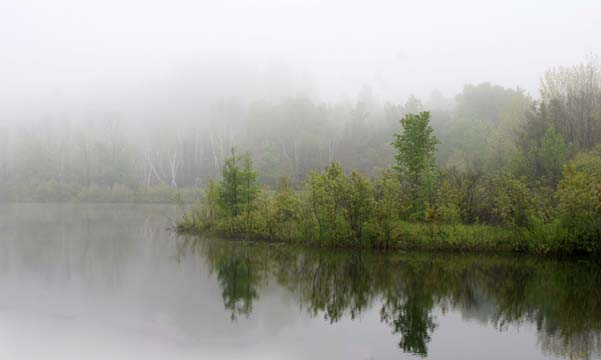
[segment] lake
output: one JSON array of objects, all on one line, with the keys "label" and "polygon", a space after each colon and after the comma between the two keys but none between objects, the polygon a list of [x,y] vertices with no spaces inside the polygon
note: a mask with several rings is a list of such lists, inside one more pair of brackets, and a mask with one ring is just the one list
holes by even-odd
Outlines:
[{"label": "lake", "polygon": [[211,238],[178,237],[167,229],[171,221],[181,215],[181,209],[170,205],[60,204],[0,204],[0,359],[414,359],[422,357],[432,359],[601,359],[601,267],[587,260],[564,261],[531,257],[407,252],[384,254],[378,252],[310,249],[295,246]]}]

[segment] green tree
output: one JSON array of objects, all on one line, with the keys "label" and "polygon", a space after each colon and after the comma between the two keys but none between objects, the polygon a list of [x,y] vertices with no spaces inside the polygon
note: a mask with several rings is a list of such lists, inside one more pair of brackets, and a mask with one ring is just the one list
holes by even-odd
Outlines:
[{"label": "green tree", "polygon": [[551,184],[555,185],[558,183],[561,176],[563,166],[568,159],[569,149],[561,134],[557,132],[554,126],[550,126],[545,133],[540,147],[539,156],[541,160],[541,165],[544,176],[549,180]]},{"label": "green tree", "polygon": [[521,89],[510,89],[488,83],[482,83],[477,85],[466,85],[461,93],[456,96],[456,104],[453,114],[452,122],[448,122],[434,126],[441,141],[437,154],[440,163],[448,167],[455,167],[462,171],[475,168],[481,168],[488,172],[499,172],[505,163],[513,154],[516,127],[531,105],[531,101]]},{"label": "green tree", "polygon": [[494,202],[494,211],[502,223],[515,229],[529,226],[530,217],[533,213],[533,200],[524,178],[517,179],[507,176],[500,176],[494,180],[495,191],[493,200]]},{"label": "green tree", "polygon": [[461,209],[460,204],[461,194],[456,188],[452,187],[447,179],[444,179],[438,182],[435,190],[434,201],[428,215],[433,220],[443,223],[457,223],[461,218]]},{"label": "green tree", "polygon": [[326,179],[324,175],[316,171],[310,172],[306,183],[311,212],[317,226],[318,233],[317,236],[320,243],[324,240],[329,218],[330,209],[334,207],[330,200],[332,200],[327,196],[326,187]]},{"label": "green tree", "polygon": [[288,179],[284,177],[281,177],[279,182],[277,190],[275,194],[273,203],[275,220],[277,227],[278,234],[284,238],[292,239],[296,224],[300,219],[300,199],[295,195]]},{"label": "green tree", "polygon": [[368,179],[360,173],[353,171],[349,179],[344,176],[344,184],[342,190],[342,203],[343,215],[350,229],[353,240],[356,244],[360,244],[363,239],[363,232],[364,226],[371,217],[373,208],[372,187]]},{"label": "green tree", "polygon": [[231,156],[225,159],[222,174],[222,179],[219,185],[219,202],[221,207],[230,219],[230,230],[234,231],[234,225],[240,215],[245,214],[244,223],[248,231],[250,224],[250,217],[258,191],[257,178],[256,173],[252,167],[252,162],[248,154],[241,156],[237,155],[235,149],[231,149]]},{"label": "green tree", "polygon": [[230,217],[235,217],[239,215],[240,211],[241,195],[240,197],[239,188],[242,181],[241,170],[239,165],[240,161],[240,157],[236,153],[234,147],[231,150],[231,156],[225,159],[222,171],[222,179],[219,186],[219,198],[221,207],[225,210]]},{"label": "green tree", "polygon": [[470,224],[489,219],[490,217],[491,196],[487,186],[488,181],[484,178],[484,171],[479,167],[473,167],[461,172],[454,168],[448,169],[446,176],[453,191],[458,191],[459,211],[462,222]]},{"label": "green tree", "polygon": [[579,252],[601,252],[601,145],[598,145],[595,149],[589,152],[579,154],[565,166],[562,179],[559,184],[558,190],[559,204],[559,215],[562,222],[568,231],[567,250]]},{"label": "green tree", "polygon": [[392,246],[392,235],[393,231],[398,224],[397,220],[399,219],[400,209],[402,205],[400,201],[400,185],[396,175],[391,171],[385,169],[375,183],[374,190],[374,203],[373,218],[376,235],[381,244],[380,247],[389,248]]},{"label": "green tree", "polygon": [[324,241],[332,241],[338,239],[342,234],[338,220],[341,215],[341,209],[345,184],[345,177],[343,169],[339,163],[333,163],[322,172],[314,172],[310,173],[308,181],[308,189],[312,211],[318,227],[318,237],[321,244]]},{"label": "green tree", "polygon": [[563,136],[558,132],[550,119],[544,103],[526,114],[526,119],[521,125],[518,131],[517,136],[516,143],[518,150],[511,163],[513,172],[519,176],[527,176],[531,181],[543,178],[548,185],[555,187],[559,181],[564,163],[568,160],[570,149]]},{"label": "green tree", "polygon": [[259,191],[259,187],[257,183],[257,175],[252,165],[252,161],[249,155],[247,154],[242,157],[243,166],[240,174],[241,176],[241,182],[239,188],[239,194],[242,201],[242,207],[245,217],[245,227],[246,231],[250,230],[251,222],[251,215],[255,206],[255,200]]},{"label": "green tree", "polygon": [[222,215],[221,212],[222,210],[220,206],[220,185],[213,180],[209,178],[205,190],[205,205],[206,211],[205,218],[211,223],[217,220]]},{"label": "green tree", "polygon": [[255,201],[255,212],[253,217],[254,221],[252,230],[266,236],[270,241],[274,238],[276,231],[276,207],[274,202],[274,198],[270,193],[268,188],[264,188],[259,193]]},{"label": "green tree", "polygon": [[430,197],[432,192],[432,180],[434,176],[435,165],[435,156],[436,146],[439,142],[437,138],[433,135],[433,129],[429,123],[430,116],[429,112],[422,112],[417,115],[411,114],[406,115],[400,122],[404,132],[398,134],[394,134],[395,139],[393,145],[396,150],[395,158],[396,162],[394,167],[398,172],[400,176],[400,180],[407,185],[411,199],[411,217],[415,219],[423,219],[425,214],[426,204]]}]

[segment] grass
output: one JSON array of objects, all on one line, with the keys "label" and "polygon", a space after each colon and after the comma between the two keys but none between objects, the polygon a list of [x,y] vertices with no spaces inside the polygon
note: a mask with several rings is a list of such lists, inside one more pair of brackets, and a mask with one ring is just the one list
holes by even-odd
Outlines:
[{"label": "grass", "polygon": [[476,224],[467,225],[463,224],[432,224],[401,222],[397,227],[395,237],[395,247],[402,248],[433,250],[476,251],[496,251],[503,252],[516,250],[516,244],[515,235],[511,230],[496,226]]},{"label": "grass", "polygon": [[[402,221],[395,224],[392,238],[391,247],[395,249],[412,249],[458,251],[495,252],[523,251],[524,249],[516,239],[516,233],[508,229],[496,226],[476,224],[467,225],[463,224],[444,224],[412,223]],[[227,231],[225,227],[215,224],[209,224],[202,220],[197,214],[193,212],[185,215],[176,225],[175,229],[178,233],[189,234],[197,234],[210,233],[230,238],[235,237],[247,239],[249,238],[316,246],[337,248],[352,247],[373,247],[379,241],[364,241],[359,244],[349,241],[332,239],[321,241],[315,238],[304,238],[298,233],[291,237],[267,236],[263,233],[255,231],[232,233]],[[312,234],[319,233],[313,230]]]}]

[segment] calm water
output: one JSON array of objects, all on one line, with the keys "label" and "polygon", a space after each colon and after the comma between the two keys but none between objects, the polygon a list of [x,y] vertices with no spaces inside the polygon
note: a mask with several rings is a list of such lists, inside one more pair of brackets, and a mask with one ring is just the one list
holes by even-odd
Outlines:
[{"label": "calm water", "polygon": [[587,262],[563,262],[532,258],[468,256],[415,253],[387,255],[364,252],[307,250],[283,245],[271,245],[221,240],[176,237],[165,229],[178,212],[173,206],[116,205],[0,204],[0,359],[319,359],[498,359],[601,358],[601,269]]}]

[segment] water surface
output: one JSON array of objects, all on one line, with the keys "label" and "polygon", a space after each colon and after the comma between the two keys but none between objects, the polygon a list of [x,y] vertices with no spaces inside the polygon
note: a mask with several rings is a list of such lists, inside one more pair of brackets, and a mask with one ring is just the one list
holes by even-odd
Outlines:
[{"label": "water surface", "polygon": [[527,257],[435,254],[407,252],[388,255],[364,251],[330,251],[282,245],[175,236],[165,229],[178,214],[177,207],[165,205],[62,204],[0,204],[0,359],[235,359],[416,359],[601,359],[601,269],[590,261],[562,261]]}]

